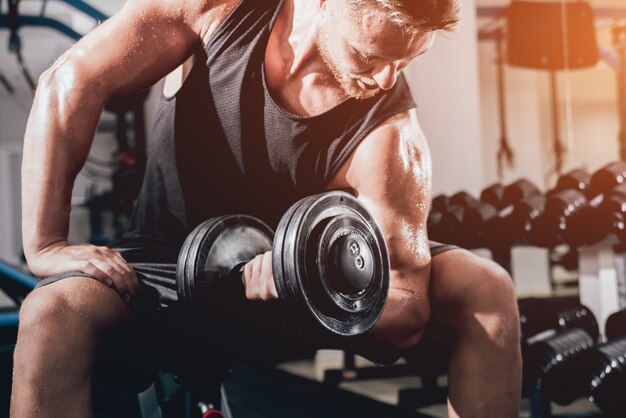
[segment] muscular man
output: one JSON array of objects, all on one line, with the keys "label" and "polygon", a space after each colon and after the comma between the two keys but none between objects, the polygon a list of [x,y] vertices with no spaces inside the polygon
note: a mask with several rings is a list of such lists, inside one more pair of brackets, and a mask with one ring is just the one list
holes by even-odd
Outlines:
[{"label": "muscular man", "polygon": [[[117,250],[87,245],[69,245],[67,239],[72,184],[87,156],[103,105],[112,97],[139,91],[179,67],[167,83],[157,118],[145,178],[132,227],[137,237],[146,229],[178,242],[202,220],[224,213],[250,213],[274,225],[289,206],[302,196],[340,188],[352,190],[380,222],[391,256],[391,287],[383,318],[356,348],[364,353],[400,353],[416,346],[428,321],[453,330],[458,341],[449,366],[449,408],[451,417],[517,417],[521,375],[516,301],[509,276],[497,266],[456,248],[431,257],[425,226],[431,193],[430,151],[418,123],[414,104],[400,71],[432,45],[436,32],[456,26],[459,5],[453,0],[130,0],[121,11],[82,39],[42,75],[26,131],[23,168],[23,229],[25,253],[33,274],[47,278],[23,303],[15,359],[12,417],[90,417],[91,378],[96,355],[105,335],[129,325],[163,334],[163,345],[188,318],[181,317],[171,279],[138,277]],[[268,254],[257,257],[245,269],[247,299],[262,300],[276,297]],[[189,345],[188,335],[169,344]],[[152,308],[150,315],[136,303]],[[160,343],[145,348],[158,351]]]}]

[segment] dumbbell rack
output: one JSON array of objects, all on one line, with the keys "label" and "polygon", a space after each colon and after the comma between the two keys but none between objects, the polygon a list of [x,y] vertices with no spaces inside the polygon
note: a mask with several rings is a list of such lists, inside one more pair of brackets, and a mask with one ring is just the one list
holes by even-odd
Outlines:
[{"label": "dumbbell rack", "polygon": [[[579,277],[580,301],[592,311],[600,324],[604,324],[607,318],[613,313],[626,307],[626,249],[618,246],[611,240],[606,240],[593,246],[581,248],[579,252]],[[601,325],[601,335],[606,335]]]}]

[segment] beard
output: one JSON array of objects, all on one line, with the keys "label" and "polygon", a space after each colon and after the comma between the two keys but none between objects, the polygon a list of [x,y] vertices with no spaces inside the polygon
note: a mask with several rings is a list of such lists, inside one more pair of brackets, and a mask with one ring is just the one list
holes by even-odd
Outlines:
[{"label": "beard", "polygon": [[360,86],[358,82],[368,85],[372,85],[372,80],[365,77],[362,77],[342,71],[336,59],[332,55],[327,34],[324,30],[320,30],[316,43],[318,50],[323,61],[343,91],[350,97],[359,100],[365,100],[375,96],[380,92],[380,88],[368,89]]}]

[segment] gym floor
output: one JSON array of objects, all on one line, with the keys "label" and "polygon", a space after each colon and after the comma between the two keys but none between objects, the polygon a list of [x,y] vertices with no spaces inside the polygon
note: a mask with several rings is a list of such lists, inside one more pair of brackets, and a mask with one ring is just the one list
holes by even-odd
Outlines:
[{"label": "gym floor", "polygon": [[[406,377],[380,380],[373,380],[342,383],[340,388],[344,390],[364,396],[386,404],[396,405],[398,401],[398,391],[405,388],[419,388],[421,384],[419,377]],[[304,377],[313,381],[322,381],[325,370],[341,367],[343,359],[341,352],[330,350],[323,350],[318,352],[315,359],[289,362],[279,365],[279,369],[290,373],[294,375]],[[565,407],[552,403],[552,410],[554,415],[562,418],[571,417],[589,418],[603,416],[597,407],[585,399],[581,399]],[[447,405],[440,404],[418,409],[419,414],[435,418],[447,418]],[[530,417],[530,407],[528,399],[524,399],[521,404],[520,417]],[[357,366],[367,366],[372,364],[363,358],[357,358]],[[445,385],[445,377],[440,383]]]}]

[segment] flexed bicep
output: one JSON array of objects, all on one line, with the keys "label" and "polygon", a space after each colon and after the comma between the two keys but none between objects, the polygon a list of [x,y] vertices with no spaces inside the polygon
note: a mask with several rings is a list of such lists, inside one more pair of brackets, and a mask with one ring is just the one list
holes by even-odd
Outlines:
[{"label": "flexed bicep", "polygon": [[392,269],[415,268],[427,263],[430,258],[426,227],[426,223],[431,197],[431,165],[430,152],[414,111],[410,111],[392,118],[379,126],[362,141],[338,175],[336,181],[340,179],[356,191],[359,198],[375,216],[382,228],[390,253]]}]

